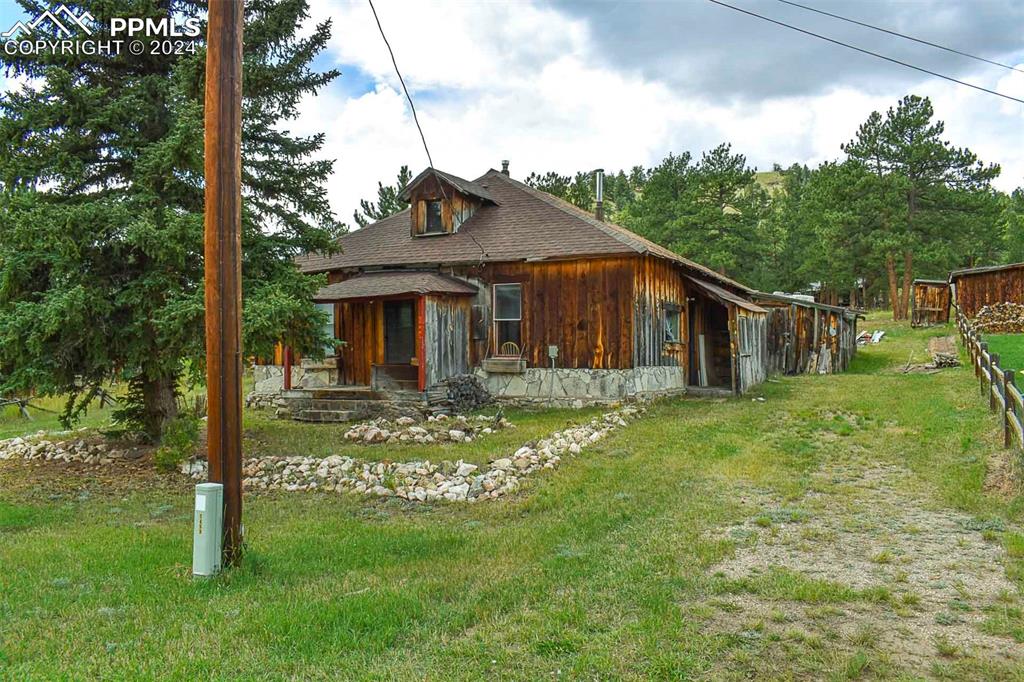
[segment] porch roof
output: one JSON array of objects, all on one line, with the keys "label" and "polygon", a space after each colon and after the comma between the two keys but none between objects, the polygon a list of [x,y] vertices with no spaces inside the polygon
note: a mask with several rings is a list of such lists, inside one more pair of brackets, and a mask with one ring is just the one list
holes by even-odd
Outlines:
[{"label": "porch roof", "polygon": [[727,290],[709,282],[693,277],[686,277],[692,282],[702,289],[713,298],[726,305],[732,304],[751,312],[760,313],[768,313],[766,309]]},{"label": "porch roof", "polygon": [[313,298],[314,302],[330,302],[343,300],[372,298],[410,294],[420,295],[430,294],[472,295],[477,293],[477,289],[467,282],[435,272],[412,271],[406,272],[392,272],[365,273],[346,280],[322,287]]}]

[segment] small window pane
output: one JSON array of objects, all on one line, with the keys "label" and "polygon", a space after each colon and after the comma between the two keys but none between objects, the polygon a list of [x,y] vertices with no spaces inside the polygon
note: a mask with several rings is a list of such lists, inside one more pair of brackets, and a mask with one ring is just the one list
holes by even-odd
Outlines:
[{"label": "small window pane", "polygon": [[664,326],[665,334],[665,342],[672,343],[678,343],[680,340],[680,312],[674,309],[665,309],[665,322]]},{"label": "small window pane", "polygon": [[517,284],[509,285],[496,285],[494,290],[495,304],[495,314],[494,316],[496,320],[517,320],[521,319],[521,285]]},{"label": "small window pane", "polygon": [[426,201],[426,220],[425,233],[439,233],[444,231],[442,220],[442,214],[441,201]]}]

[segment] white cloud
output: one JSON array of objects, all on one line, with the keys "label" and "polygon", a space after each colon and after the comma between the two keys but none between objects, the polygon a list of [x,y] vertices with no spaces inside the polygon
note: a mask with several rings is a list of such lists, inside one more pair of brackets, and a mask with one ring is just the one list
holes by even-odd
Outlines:
[{"label": "white cloud", "polygon": [[[531,4],[395,3],[378,2],[378,12],[414,99],[436,166],[470,179],[510,158],[514,177],[523,177],[533,170],[568,172],[602,166],[609,170],[656,163],[670,152],[690,151],[696,155],[724,140],[759,168],[796,162],[814,164],[841,156],[839,145],[851,139],[870,111],[890,107],[905,93],[870,94],[840,83],[824,94],[769,98],[755,104],[710,100],[609,65],[599,54],[585,21]],[[376,81],[376,90],[349,98],[329,92],[303,103],[300,125],[307,131],[327,131],[326,155],[338,161],[328,189],[339,218],[348,221],[360,198],[374,197],[378,180],[391,182],[400,164],[409,164],[416,174],[427,162],[387,52],[367,4],[331,0],[313,0],[314,18],[335,20],[330,50],[338,64],[353,66]],[[999,187],[1008,190],[1024,183],[1024,105],[994,100],[992,96],[934,78],[909,91],[932,96],[938,117],[947,121],[947,135],[955,144],[972,148],[983,160],[1003,165]],[[1000,74],[997,69],[978,73],[975,82],[1012,94],[1024,94],[1024,74]]]}]

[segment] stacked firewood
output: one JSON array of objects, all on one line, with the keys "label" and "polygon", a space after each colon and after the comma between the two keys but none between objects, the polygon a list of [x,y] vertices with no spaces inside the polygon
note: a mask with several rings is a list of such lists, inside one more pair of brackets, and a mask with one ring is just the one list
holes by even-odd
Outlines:
[{"label": "stacked firewood", "polygon": [[463,374],[450,377],[429,387],[427,391],[428,404],[434,412],[449,413],[464,413],[490,403],[493,399],[478,377],[471,374]]},{"label": "stacked firewood", "polygon": [[975,328],[980,331],[990,333],[1024,333],[1024,304],[1006,302],[985,306],[979,311],[975,321]]}]

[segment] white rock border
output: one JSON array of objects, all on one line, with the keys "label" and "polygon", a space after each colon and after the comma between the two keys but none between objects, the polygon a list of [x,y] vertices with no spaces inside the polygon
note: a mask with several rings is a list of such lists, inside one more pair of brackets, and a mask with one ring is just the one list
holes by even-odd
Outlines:
[{"label": "white rock border", "polygon": [[[643,405],[628,405],[594,418],[587,424],[555,432],[548,437],[523,446],[510,456],[492,460],[487,470],[481,472],[478,466],[464,461],[433,463],[429,461],[391,462],[371,461],[336,455],[320,458],[298,456],[249,458],[243,464],[243,487],[252,490],[315,491],[352,492],[381,497],[395,497],[418,502],[445,500],[456,502],[472,502],[499,498],[516,490],[523,479],[542,470],[557,468],[565,455],[574,456],[640,416],[647,410]],[[182,472],[198,480],[207,478],[205,461],[194,461],[183,464]]]}]

